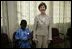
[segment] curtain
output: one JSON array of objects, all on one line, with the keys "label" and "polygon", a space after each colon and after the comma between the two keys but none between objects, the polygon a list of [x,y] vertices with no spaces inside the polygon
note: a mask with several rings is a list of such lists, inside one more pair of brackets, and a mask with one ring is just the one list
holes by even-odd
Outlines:
[{"label": "curtain", "polygon": [[32,31],[32,27],[34,23],[34,20],[35,16],[39,14],[40,13],[38,9],[38,5],[42,2],[45,2],[47,6],[46,14],[51,17],[52,17],[52,26],[58,28],[60,32],[66,34],[67,28],[71,27],[71,1],[1,1],[1,25],[3,29],[3,33],[4,32],[8,34],[11,39],[12,37],[13,32],[15,32],[15,31],[19,26],[22,19],[26,19],[28,24],[28,26]]},{"label": "curtain", "polygon": [[70,22],[71,24],[71,2],[69,1],[54,1],[53,4],[53,22],[56,26],[53,27],[57,27],[61,33],[62,33],[66,34],[67,30],[71,25]]},{"label": "curtain", "polygon": [[1,20],[2,18],[1,22],[2,28],[1,28],[3,31],[3,33],[7,33],[8,37],[12,40],[13,33],[17,30],[18,24],[17,20],[18,22],[17,16],[16,12],[17,14],[17,9],[16,5],[17,7],[16,1],[0,1],[2,2],[1,6],[2,4],[1,10],[2,10],[1,14],[2,12],[1,18],[2,16]]},{"label": "curtain", "polygon": [[41,12],[38,10],[38,6],[41,2],[45,2],[47,6],[46,14],[50,15],[49,14],[49,11],[50,1],[17,1],[17,17],[18,15],[19,25],[22,19],[23,19],[27,20],[28,26],[31,30],[34,23],[34,20],[35,16],[39,14]]},{"label": "curtain", "polygon": [[[52,19],[53,27],[54,27],[58,28],[61,33],[66,33],[68,27],[70,27],[71,18],[70,20],[71,16],[71,2],[69,1],[17,1],[17,9],[18,7],[17,11],[19,23],[20,24],[21,19],[26,19],[29,26],[30,27],[34,24],[34,20],[35,16],[39,14],[40,13],[38,9],[38,5],[42,2],[45,2],[47,6],[46,14],[47,13],[50,17],[51,15]],[[32,28],[31,27],[31,29],[32,29]]]},{"label": "curtain", "polygon": [[7,9],[7,2],[5,1],[1,1],[1,27],[3,28],[1,28],[3,31],[3,33],[8,33],[8,19],[7,16],[8,16],[7,12],[8,14]]},{"label": "curtain", "polygon": [[71,19],[70,20],[71,16],[71,2],[69,1],[17,1],[17,12],[19,23],[20,24],[21,19],[26,19],[28,24],[28,27],[32,29],[32,27],[30,27],[34,24],[34,20],[35,16],[39,14],[40,13],[38,9],[38,5],[42,2],[45,2],[47,6],[46,14],[47,13],[51,18],[52,16],[52,26],[58,28],[61,33],[66,33],[68,27],[70,27]]}]

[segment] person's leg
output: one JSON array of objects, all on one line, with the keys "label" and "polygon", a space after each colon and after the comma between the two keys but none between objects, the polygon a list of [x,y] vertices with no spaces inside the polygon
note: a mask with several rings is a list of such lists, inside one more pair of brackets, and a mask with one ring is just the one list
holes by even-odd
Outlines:
[{"label": "person's leg", "polygon": [[47,40],[48,37],[47,36],[43,36],[43,45],[42,43],[43,47],[44,48],[48,48],[48,38]]},{"label": "person's leg", "polygon": [[37,35],[38,44],[37,42],[36,44],[36,48],[41,48],[42,44],[42,36]]}]

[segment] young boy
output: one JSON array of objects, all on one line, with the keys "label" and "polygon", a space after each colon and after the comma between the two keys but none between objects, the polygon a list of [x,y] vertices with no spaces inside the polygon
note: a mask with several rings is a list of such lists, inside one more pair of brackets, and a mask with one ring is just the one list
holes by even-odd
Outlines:
[{"label": "young boy", "polygon": [[19,49],[20,48],[31,48],[31,46],[29,40],[31,38],[30,33],[31,33],[29,29],[30,28],[25,27],[27,26],[27,21],[26,20],[22,20],[20,24],[21,27],[16,31],[15,38],[18,42]]}]

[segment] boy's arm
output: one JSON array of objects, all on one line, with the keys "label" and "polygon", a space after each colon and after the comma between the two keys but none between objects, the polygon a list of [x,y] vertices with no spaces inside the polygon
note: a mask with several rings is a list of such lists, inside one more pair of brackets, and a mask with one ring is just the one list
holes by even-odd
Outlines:
[{"label": "boy's arm", "polygon": [[20,38],[20,34],[17,32],[16,31],[15,38],[15,39],[19,40]]}]

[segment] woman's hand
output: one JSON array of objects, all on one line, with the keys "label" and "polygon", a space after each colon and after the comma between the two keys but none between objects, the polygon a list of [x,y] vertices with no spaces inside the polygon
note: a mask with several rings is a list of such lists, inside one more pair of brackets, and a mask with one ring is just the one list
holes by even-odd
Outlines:
[{"label": "woman's hand", "polygon": [[35,38],[33,38],[33,41],[36,43],[38,43],[38,40]]}]

